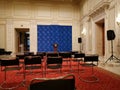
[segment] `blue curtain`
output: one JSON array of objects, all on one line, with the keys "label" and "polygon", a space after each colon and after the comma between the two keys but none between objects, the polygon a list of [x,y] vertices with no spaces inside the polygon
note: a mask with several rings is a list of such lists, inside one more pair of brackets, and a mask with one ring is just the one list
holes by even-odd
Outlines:
[{"label": "blue curtain", "polygon": [[53,44],[57,43],[58,45],[58,51],[71,51],[72,49],[72,26],[68,26],[54,25],[38,25],[37,28],[37,32],[38,36],[37,34],[38,42],[38,51],[43,52],[53,51]]}]

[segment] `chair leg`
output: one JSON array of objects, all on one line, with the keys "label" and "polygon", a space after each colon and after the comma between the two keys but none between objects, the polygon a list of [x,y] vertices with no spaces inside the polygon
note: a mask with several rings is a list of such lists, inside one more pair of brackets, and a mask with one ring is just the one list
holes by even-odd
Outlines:
[{"label": "chair leg", "polygon": [[[88,83],[94,83],[94,82],[98,82],[99,81],[99,78],[98,78],[94,75],[94,66],[93,66],[93,62],[92,62],[92,66],[91,66],[91,76],[88,77],[91,78],[91,80],[88,80],[81,77],[80,77],[79,78],[81,81],[88,82]],[[93,80],[92,80],[93,79]]]},{"label": "chair leg", "polygon": [[7,81],[6,83],[7,78],[7,74],[6,67],[5,65],[4,78],[4,80],[2,84],[0,84],[0,90],[2,89],[3,90],[11,90],[21,87],[19,86],[24,86],[24,82],[22,82],[19,84],[15,86],[9,87],[4,87],[2,86],[7,86]]}]

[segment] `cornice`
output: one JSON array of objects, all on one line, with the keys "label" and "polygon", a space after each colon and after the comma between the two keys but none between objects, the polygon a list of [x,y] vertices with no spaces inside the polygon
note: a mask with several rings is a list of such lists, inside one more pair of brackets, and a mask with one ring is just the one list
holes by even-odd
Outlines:
[{"label": "cornice", "polygon": [[94,17],[100,14],[105,12],[105,9],[108,9],[110,5],[110,2],[106,1],[103,1],[101,2],[96,5],[90,10],[89,11],[87,14],[82,17],[81,17],[80,21],[81,23],[87,20],[88,22],[92,16],[93,17]]},{"label": "cornice", "polygon": [[92,10],[91,9],[89,14],[87,14],[91,17],[94,17],[95,15],[105,11],[105,9],[109,7],[110,3],[111,2],[100,2],[102,3],[98,3]]}]

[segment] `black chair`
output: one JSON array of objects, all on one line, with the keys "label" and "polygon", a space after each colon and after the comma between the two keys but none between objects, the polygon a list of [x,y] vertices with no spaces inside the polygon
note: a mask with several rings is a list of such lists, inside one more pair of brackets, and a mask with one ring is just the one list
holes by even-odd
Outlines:
[{"label": "black chair", "polygon": [[[93,64],[94,61],[98,61],[99,56],[97,55],[92,54],[90,55],[85,55],[84,60],[84,62],[93,62],[88,64],[85,63],[82,65],[91,67],[91,75],[87,76],[85,79],[81,77],[79,77],[82,81],[89,82],[98,82],[99,80],[94,74],[94,68],[92,67],[97,66]],[[90,80],[90,78],[91,78],[91,79]]]},{"label": "black chair", "polygon": [[48,69],[55,70],[56,70],[58,71],[58,69],[61,74],[62,70],[62,64],[63,60],[62,57],[47,57],[47,59],[45,63],[46,64],[45,67],[45,76],[46,76]]},{"label": "black chair", "polygon": [[4,48],[0,48],[0,55],[9,55],[13,52],[11,51],[5,51],[5,49]]},{"label": "black chair", "polygon": [[91,62],[90,65],[96,65],[92,63],[97,62],[97,66],[98,64],[98,60],[99,62],[98,55],[97,54],[93,54],[91,55],[86,55],[84,58],[84,62],[86,63],[87,62]]},{"label": "black chair", "polygon": [[22,64],[23,66],[25,54],[23,53],[18,53],[17,52],[16,57],[19,58],[20,64]]},{"label": "black chair", "polygon": [[35,56],[40,56],[42,60],[44,58],[45,54],[44,52],[37,52]]},{"label": "black chair", "polygon": [[34,56],[34,52],[24,52],[24,55],[27,56]]},{"label": "black chair", "polygon": [[[80,64],[81,64],[83,63],[79,63],[84,61],[85,53],[75,53],[74,55],[74,59],[71,61],[76,62],[77,62],[78,66],[78,73],[79,71]],[[82,71],[83,71],[83,70],[82,69]]]},{"label": "black chair", "polygon": [[55,78],[34,78],[31,82],[28,88],[28,90],[76,90],[75,85],[75,76],[72,74],[67,74],[69,75],[62,76]]},{"label": "black chair", "polygon": [[7,81],[6,83],[7,77],[7,71],[14,70],[20,70],[21,69],[19,65],[19,58],[13,57],[3,57],[5,58],[1,58],[0,63],[1,61],[1,71],[2,71],[6,72],[4,74],[4,80],[2,84],[0,86],[1,89],[8,89],[9,90],[17,88],[20,86],[22,86],[20,85],[24,83],[22,82],[18,85],[15,86],[15,85],[11,87],[4,87],[7,86]]},{"label": "black chair", "polygon": [[23,53],[16,54],[16,58],[17,57],[20,59],[24,59],[25,56],[24,53]]},{"label": "black chair", "polygon": [[59,56],[61,56],[63,58],[71,58],[71,54],[72,56],[71,52],[59,52]]},{"label": "black chair", "polygon": [[69,69],[71,72],[71,57],[72,53],[70,52],[59,52],[59,57],[60,55],[63,59],[63,62],[67,62],[67,67],[68,65],[70,69]]},{"label": "black chair", "polygon": [[58,52],[47,52],[46,55],[48,57],[58,57],[59,56]]},{"label": "black chair", "polygon": [[79,52],[77,51],[70,51],[73,56],[73,58],[75,54]]},{"label": "black chair", "polygon": [[42,60],[40,56],[26,56],[24,59],[24,81],[26,78],[26,71],[30,70],[30,73],[33,73],[33,71],[31,70],[35,69],[33,70],[37,69],[41,69],[42,77],[43,75],[43,69]]}]

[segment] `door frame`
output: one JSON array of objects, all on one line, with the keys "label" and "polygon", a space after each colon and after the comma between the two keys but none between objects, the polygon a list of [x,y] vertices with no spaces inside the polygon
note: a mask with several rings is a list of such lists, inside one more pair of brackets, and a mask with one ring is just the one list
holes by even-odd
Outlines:
[{"label": "door frame", "polygon": [[[24,52],[25,51],[24,48],[24,43],[22,46],[20,39],[20,32],[29,32],[31,30],[28,28],[15,28],[15,52]],[[30,37],[30,36],[29,35],[29,37]]]}]

